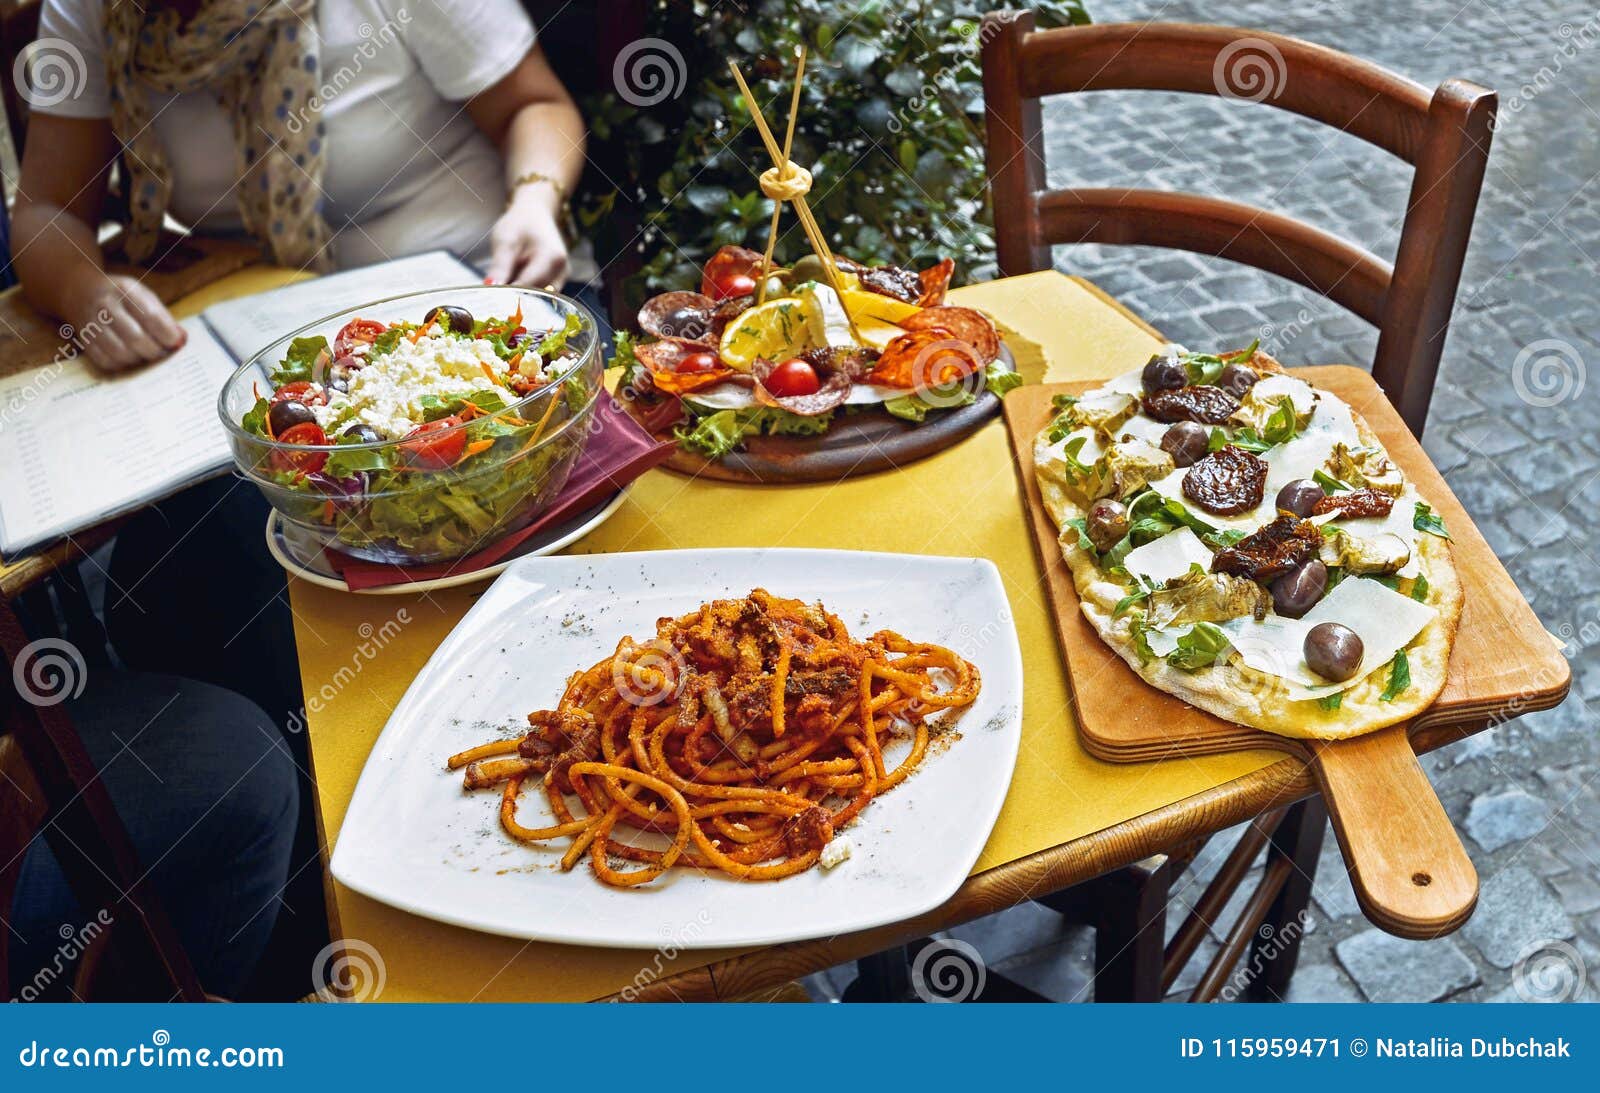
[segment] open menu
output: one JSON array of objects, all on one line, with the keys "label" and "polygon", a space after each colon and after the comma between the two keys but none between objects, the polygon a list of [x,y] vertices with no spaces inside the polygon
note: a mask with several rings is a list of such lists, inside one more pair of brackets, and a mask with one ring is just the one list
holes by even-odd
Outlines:
[{"label": "open menu", "polygon": [[0,558],[10,560],[121,514],[135,510],[228,469],[233,458],[217,410],[217,394],[238,364],[275,340],[317,318],[371,301],[414,291],[473,283],[478,275],[448,252],[439,251],[357,269],[216,305],[183,323],[189,338],[182,349],[156,364],[112,377],[96,371],[82,355],[0,378]]}]

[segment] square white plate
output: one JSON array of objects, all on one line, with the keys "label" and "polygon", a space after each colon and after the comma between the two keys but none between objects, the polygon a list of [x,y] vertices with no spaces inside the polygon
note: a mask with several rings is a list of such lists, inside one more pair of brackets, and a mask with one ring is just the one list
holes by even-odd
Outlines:
[{"label": "square white plate", "polygon": [[[719,948],[830,936],[906,919],[934,908],[952,895],[975,865],[1007,793],[1019,745],[1023,694],[1020,646],[999,574],[988,560],[838,551],[725,549],[521,559],[502,574],[443,642],[404,695],[368,758],[336,844],[330,870],[347,887],[397,908],[452,924],[519,938],[608,947]],[[844,832],[855,848],[849,861],[774,882],[744,882],[683,868],[637,889],[615,889],[599,882],[585,863],[564,874],[555,865],[569,840],[533,847],[512,841],[497,823],[498,791],[463,792],[460,773],[445,770],[445,757],[488,739],[526,732],[526,713],[555,705],[569,674],[606,658],[622,637],[651,638],[658,618],[688,612],[709,599],[744,596],[756,587],[826,605],[860,638],[882,628],[952,648],[980,668],[982,692],[908,780],[877,800]],[[532,826],[546,813],[536,794],[524,794],[521,820]]]}]

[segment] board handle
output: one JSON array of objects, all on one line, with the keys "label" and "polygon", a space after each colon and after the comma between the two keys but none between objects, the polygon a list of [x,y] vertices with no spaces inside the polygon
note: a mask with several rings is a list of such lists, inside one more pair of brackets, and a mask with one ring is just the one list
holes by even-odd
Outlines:
[{"label": "board handle", "polygon": [[1386,931],[1405,938],[1430,939],[1452,932],[1466,921],[1475,907],[1478,894],[1478,876],[1434,789],[1418,763],[1404,724],[1343,740],[1312,742],[1312,768],[1322,789],[1358,901],[1369,920]]}]

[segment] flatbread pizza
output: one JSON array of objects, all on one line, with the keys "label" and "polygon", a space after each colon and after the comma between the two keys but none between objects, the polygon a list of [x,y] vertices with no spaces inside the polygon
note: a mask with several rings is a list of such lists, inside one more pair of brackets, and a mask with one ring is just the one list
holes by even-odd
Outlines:
[{"label": "flatbread pizza", "polygon": [[1291,737],[1343,738],[1406,720],[1428,707],[1442,690],[1462,600],[1446,528],[1424,496],[1405,478],[1368,425],[1342,400],[1290,374],[1255,345],[1231,354],[1202,354],[1171,347],[1140,368],[1077,397],[1057,396],[1055,416],[1035,440],[1035,470],[1086,617],[1100,635],[1146,682],[1226,720]]}]

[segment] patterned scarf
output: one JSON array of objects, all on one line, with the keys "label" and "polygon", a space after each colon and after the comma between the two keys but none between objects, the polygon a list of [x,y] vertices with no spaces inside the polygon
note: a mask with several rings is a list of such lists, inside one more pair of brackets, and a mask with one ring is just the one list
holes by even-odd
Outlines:
[{"label": "patterned scarf", "polygon": [[178,12],[130,0],[110,0],[105,11],[114,132],[123,146],[132,218],[125,247],[137,262],[152,255],[170,199],[172,178],[163,146],[154,129],[147,91],[165,94],[212,92],[232,119],[239,184],[236,189],[243,225],[281,265],[324,271],[331,266],[329,230],[318,209],[324,173],[323,125],[312,108],[320,81],[315,0],[205,0],[196,16],[180,32]]}]

